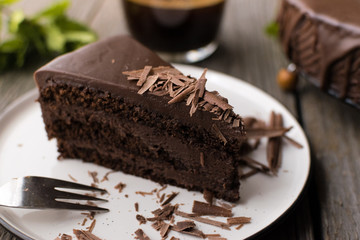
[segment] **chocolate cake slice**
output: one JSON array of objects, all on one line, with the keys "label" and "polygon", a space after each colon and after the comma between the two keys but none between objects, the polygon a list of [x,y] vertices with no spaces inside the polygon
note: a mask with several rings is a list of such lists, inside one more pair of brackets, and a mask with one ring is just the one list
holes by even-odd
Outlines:
[{"label": "chocolate cake slice", "polygon": [[61,158],[75,158],[159,182],[184,187],[191,190],[210,191],[217,197],[230,201],[239,200],[239,182],[236,161],[244,141],[244,130],[241,118],[233,112],[226,99],[215,92],[205,91],[205,76],[197,79],[186,76],[161,59],[155,54],[128,36],[116,36],[84,47],[74,52],[61,56],[39,69],[34,75],[40,94],[39,100],[46,129],[49,139],[56,138],[59,152]]},{"label": "chocolate cake slice", "polygon": [[280,12],[278,18],[280,40],[287,55],[292,62],[296,64],[298,70],[309,80],[318,87],[336,97],[343,100],[360,109],[360,1],[350,0],[283,0]]}]

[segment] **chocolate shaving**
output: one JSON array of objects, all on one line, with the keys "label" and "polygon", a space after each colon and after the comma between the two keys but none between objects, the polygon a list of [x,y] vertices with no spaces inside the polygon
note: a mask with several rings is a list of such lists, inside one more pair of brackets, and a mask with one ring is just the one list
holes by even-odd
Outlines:
[{"label": "chocolate shaving", "polygon": [[227,238],[221,237],[208,237],[208,240],[227,240]]},{"label": "chocolate shaving", "polygon": [[81,226],[84,226],[86,224],[87,220],[87,218],[84,218],[82,223]]},{"label": "chocolate shaving", "polygon": [[219,206],[211,205],[207,204],[207,203],[196,201],[194,201],[192,211],[194,213],[202,215],[211,215],[216,216],[231,217],[232,215],[232,214],[231,210]]},{"label": "chocolate shaving", "polygon": [[77,178],[76,180],[72,175],[68,174],[69,177],[72,181],[77,182]]},{"label": "chocolate shaving", "polygon": [[170,78],[170,81],[176,85],[181,86],[185,86],[185,84],[177,78],[174,76]]},{"label": "chocolate shaving", "polygon": [[126,184],[125,184],[121,182],[119,183],[113,188],[118,189],[119,193],[123,192],[122,191],[126,186]]},{"label": "chocolate shaving", "polygon": [[141,74],[139,79],[137,83],[137,86],[143,86],[144,82],[146,81],[149,74],[152,68],[152,66],[145,66],[142,73]]},{"label": "chocolate shaving", "polygon": [[300,144],[300,143],[293,139],[285,135],[283,136],[284,138],[285,139],[294,146],[300,149],[304,148],[302,147],[304,146]]},{"label": "chocolate shaving", "polygon": [[137,212],[139,211],[139,205],[137,201],[134,205],[136,213]]},{"label": "chocolate shaving", "polygon": [[256,169],[252,169],[248,172],[241,175],[240,178],[241,179],[243,180],[248,178],[258,173],[259,172],[261,171],[257,168]]},{"label": "chocolate shaving", "polygon": [[73,232],[75,236],[76,236],[78,240],[101,240],[101,239],[93,234],[89,231],[88,231],[73,229]]},{"label": "chocolate shaving", "polygon": [[235,118],[233,122],[232,128],[233,127],[239,127],[240,125],[240,119],[236,118]]},{"label": "chocolate shaving", "polygon": [[168,196],[168,198],[160,205],[163,206],[164,206],[172,201],[179,193],[180,192],[172,192],[172,194]]},{"label": "chocolate shaving", "polygon": [[205,167],[204,157],[204,153],[202,152],[200,152],[200,165],[203,167]]},{"label": "chocolate shaving", "polygon": [[222,134],[220,130],[216,124],[214,124],[213,123],[212,128],[214,132],[216,136],[217,134],[217,136],[224,144],[225,146],[227,142],[227,141],[223,134]]},{"label": "chocolate shaving", "polygon": [[181,231],[193,228],[197,225],[192,221],[186,220],[185,221],[181,221],[176,223],[177,224],[171,227],[176,231]]},{"label": "chocolate shaving", "polygon": [[269,127],[271,128],[258,128],[248,129],[246,130],[246,134],[247,138],[253,138],[255,139],[265,137],[278,137],[282,136],[292,128],[275,127],[273,128]]},{"label": "chocolate shaving", "polygon": [[213,92],[205,92],[204,97],[203,97],[205,101],[209,102],[211,104],[215,105],[219,107],[223,110],[225,110],[234,108],[226,102],[221,98]]},{"label": "chocolate shaving", "polygon": [[135,193],[143,196],[144,197],[146,195],[153,195],[153,192],[146,192],[140,191],[136,191]]},{"label": "chocolate shaving", "polygon": [[207,190],[204,190],[203,193],[203,197],[209,205],[212,205],[213,203],[213,193]]},{"label": "chocolate shaving", "polygon": [[253,168],[258,169],[263,172],[268,172],[270,170],[269,167],[251,158],[247,156],[242,156],[241,159],[241,161],[243,161],[249,166]]},{"label": "chocolate shaving", "polygon": [[96,219],[94,219],[90,225],[90,226],[86,228],[89,230],[87,231],[92,232],[94,228],[96,223]]},{"label": "chocolate shaving", "polygon": [[139,88],[138,94],[142,95],[144,93],[148,90],[149,90],[150,87],[154,85],[158,78],[158,75],[152,75],[147,78],[145,82],[140,89]]},{"label": "chocolate shaving", "polygon": [[159,231],[161,228],[163,224],[163,222],[161,221],[158,221],[154,222],[151,226],[157,231]]},{"label": "chocolate shaving", "polygon": [[241,224],[240,224],[234,229],[238,230],[240,229],[245,225],[243,223]]},{"label": "chocolate shaving", "polygon": [[179,94],[168,102],[168,104],[171,104],[183,101],[187,96],[189,94],[193,91],[195,87],[193,86],[195,85],[192,85],[190,86],[184,90]]},{"label": "chocolate shaving", "polygon": [[[272,137],[268,139],[267,150],[267,160],[271,171],[275,174],[276,174],[281,164],[280,152],[282,139],[279,137]],[[282,128],[283,126],[283,122],[282,115],[280,114],[275,114],[273,111],[270,116],[270,127],[277,128]]]},{"label": "chocolate shaving", "polygon": [[162,223],[162,225],[160,229],[160,234],[163,239],[166,235],[167,235],[170,228],[170,224],[164,223]]},{"label": "chocolate shaving", "polygon": [[160,198],[159,200],[161,204],[162,201],[163,203],[163,201],[165,197],[165,193],[163,193]]},{"label": "chocolate shaving", "polygon": [[194,214],[191,214],[183,212],[176,210],[174,213],[179,216],[193,220],[199,222],[211,225],[222,228],[223,229],[230,230],[230,229],[227,223],[225,223],[218,221],[202,217],[194,216]]},{"label": "chocolate shaving", "polygon": [[170,240],[180,240],[180,239],[173,236],[172,236]]},{"label": "chocolate shaving", "polygon": [[142,229],[137,229],[135,232],[136,235],[139,240],[150,240],[150,238],[144,233]]},{"label": "chocolate shaving", "polygon": [[190,235],[201,238],[205,238],[205,234],[201,231],[197,229],[195,229],[193,228],[180,231],[176,231],[178,230],[172,226],[171,229],[172,230],[182,233]]},{"label": "chocolate shaving", "polygon": [[86,216],[91,220],[93,220],[95,216],[96,213],[95,212],[91,212],[89,213],[81,213],[81,214]]},{"label": "chocolate shaving", "polygon": [[169,220],[170,219],[176,207],[169,204],[165,206],[161,209],[158,209],[152,212],[155,216],[156,217],[148,218],[146,219],[149,221],[167,220]]},{"label": "chocolate shaving", "polygon": [[251,218],[249,217],[233,217],[231,218],[227,218],[227,222],[230,226],[240,224],[250,223],[251,222]]},{"label": "chocolate shaving", "polygon": [[[72,236],[66,234],[62,234],[60,240],[72,240]],[[59,239],[58,237],[57,239]]]},{"label": "chocolate shaving", "polygon": [[138,215],[137,213],[136,218],[139,222],[140,226],[142,224],[146,224],[146,222],[147,222],[145,217],[139,214]]}]

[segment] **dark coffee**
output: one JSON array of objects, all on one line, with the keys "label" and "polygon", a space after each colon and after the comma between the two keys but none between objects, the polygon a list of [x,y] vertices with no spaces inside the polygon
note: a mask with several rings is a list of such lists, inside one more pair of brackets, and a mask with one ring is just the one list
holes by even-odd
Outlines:
[{"label": "dark coffee", "polygon": [[154,50],[162,52],[182,52],[203,47],[215,40],[219,27],[224,5],[224,0],[141,0],[123,0],[125,12],[130,32],[134,37],[145,45]]}]

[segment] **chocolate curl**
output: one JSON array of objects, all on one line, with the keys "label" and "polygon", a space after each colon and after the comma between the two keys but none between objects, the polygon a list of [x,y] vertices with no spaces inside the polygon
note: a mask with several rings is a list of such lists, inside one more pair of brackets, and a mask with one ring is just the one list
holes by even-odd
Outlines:
[{"label": "chocolate curl", "polygon": [[143,72],[141,74],[139,79],[137,83],[137,86],[142,86],[146,80],[152,68],[152,66],[145,66]]},{"label": "chocolate curl", "polygon": [[[276,174],[281,164],[280,151],[281,150],[282,138],[280,137],[272,137],[268,139],[267,150],[267,159],[269,166],[270,170],[275,174]],[[283,119],[281,114],[276,114],[273,112],[271,112],[270,119],[270,127],[275,128],[282,128],[283,126]]]}]

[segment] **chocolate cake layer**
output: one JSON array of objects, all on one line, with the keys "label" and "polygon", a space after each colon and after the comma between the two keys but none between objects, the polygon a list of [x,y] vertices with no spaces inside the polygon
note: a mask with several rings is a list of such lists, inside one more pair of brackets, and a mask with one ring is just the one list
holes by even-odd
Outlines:
[{"label": "chocolate cake layer", "polygon": [[347,0],[284,0],[282,6],[278,19],[280,26],[280,38],[284,48],[289,58],[308,79],[317,86],[338,98],[342,99],[355,106],[360,108],[360,6],[359,1]]},{"label": "chocolate cake layer", "polygon": [[[128,81],[123,71],[142,69],[146,66],[170,66],[150,51],[129,37],[118,36],[85,47],[77,51],[58,58],[36,72],[35,77],[40,93],[39,101],[41,105],[44,121],[49,138],[56,138],[61,158],[79,158],[91,162],[163,183],[167,183],[200,191],[207,190],[212,192],[219,198],[235,202],[239,197],[239,183],[236,160],[240,153],[244,138],[244,132],[241,119],[228,110],[227,114],[238,120],[236,127],[231,121],[213,120],[219,117],[214,111],[199,110],[191,117],[189,113],[190,107],[184,102],[169,104],[171,96],[158,96],[150,92],[138,94],[139,88],[134,81]],[[214,124],[226,141],[226,145],[219,137],[214,129]],[[204,161],[200,162],[200,155],[204,156]]]}]

